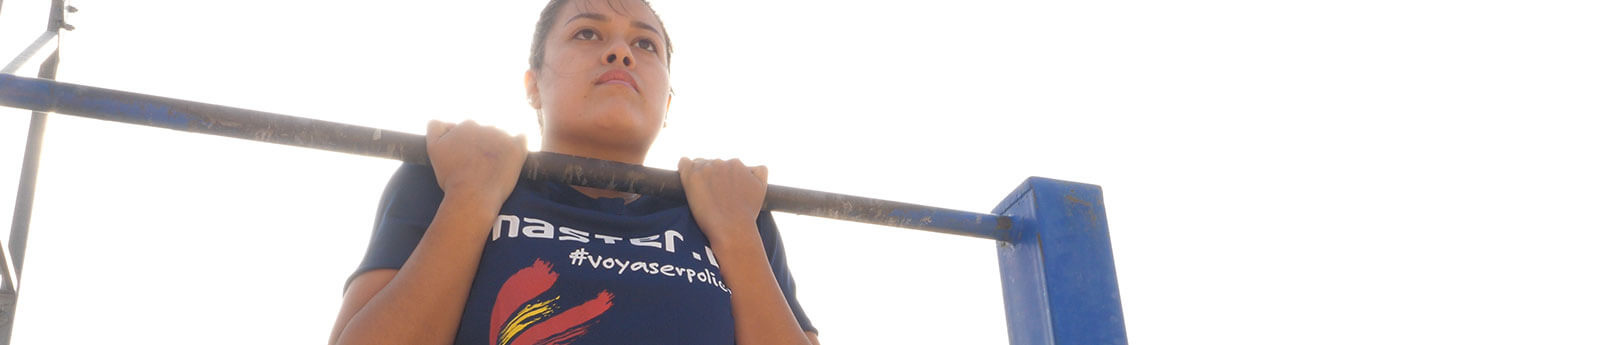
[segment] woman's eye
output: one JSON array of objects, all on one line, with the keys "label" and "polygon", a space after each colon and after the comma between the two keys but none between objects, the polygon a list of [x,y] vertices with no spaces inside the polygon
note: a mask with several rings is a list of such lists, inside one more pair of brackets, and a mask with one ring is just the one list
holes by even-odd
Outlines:
[{"label": "woman's eye", "polygon": [[641,39],[634,44],[641,49],[652,52],[656,52],[656,47],[653,41],[645,39]]},{"label": "woman's eye", "polygon": [[598,40],[598,35],[594,30],[588,29],[582,29],[574,34],[572,38],[579,40]]}]

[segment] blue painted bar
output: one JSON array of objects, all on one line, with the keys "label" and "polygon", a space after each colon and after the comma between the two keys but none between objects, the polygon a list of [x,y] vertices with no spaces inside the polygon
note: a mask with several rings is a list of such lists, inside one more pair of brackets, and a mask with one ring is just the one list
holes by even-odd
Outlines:
[{"label": "blue painted bar", "polygon": [[995,214],[1010,216],[1013,223],[1010,240],[997,242],[1010,343],[1069,345],[1092,344],[1127,344],[1126,333],[1101,188],[1094,185],[1031,177],[995,208]]}]

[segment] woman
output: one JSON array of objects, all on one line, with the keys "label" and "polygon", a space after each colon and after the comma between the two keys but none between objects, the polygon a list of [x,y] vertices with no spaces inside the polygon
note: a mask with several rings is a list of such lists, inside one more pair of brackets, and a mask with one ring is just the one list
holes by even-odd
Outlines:
[{"label": "woman", "polygon": [[[526,139],[468,121],[457,124],[430,122],[426,137],[432,166],[402,165],[385,190],[368,253],[346,287],[345,297],[330,343],[583,344],[815,344],[816,332],[795,300],[781,242],[770,214],[760,210],[765,190],[766,168],[745,166],[737,160],[680,159],[679,170],[689,202],[521,179],[517,176],[526,152]],[[525,82],[529,102],[539,115],[542,151],[641,164],[662,124],[671,96],[667,77],[672,45],[655,11],[643,0],[552,0],[540,14]]]}]

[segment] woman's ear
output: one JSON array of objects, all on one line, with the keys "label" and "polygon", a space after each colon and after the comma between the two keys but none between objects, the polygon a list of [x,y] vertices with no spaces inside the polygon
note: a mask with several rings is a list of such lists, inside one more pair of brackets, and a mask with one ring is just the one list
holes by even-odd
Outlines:
[{"label": "woman's ear", "polygon": [[524,80],[526,96],[530,106],[536,110],[536,119],[537,123],[541,128],[543,127],[542,106],[542,100],[540,96],[536,80],[536,75],[533,69],[530,69],[525,72]]},{"label": "woman's ear", "polygon": [[670,116],[670,106],[673,96],[673,92],[669,91],[668,96],[664,110],[662,124],[662,128],[667,128],[668,120]]},{"label": "woman's ear", "polygon": [[529,103],[534,109],[542,109],[542,101],[540,96],[536,79],[536,74],[534,70],[530,69],[525,72],[524,81],[526,93]]}]

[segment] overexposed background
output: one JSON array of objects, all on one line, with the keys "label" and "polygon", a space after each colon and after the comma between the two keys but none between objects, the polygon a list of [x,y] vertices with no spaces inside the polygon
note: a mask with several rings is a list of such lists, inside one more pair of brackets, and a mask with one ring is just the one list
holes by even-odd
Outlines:
[{"label": "overexposed background", "polygon": [[[1600,216],[1600,135],[1600,6],[1591,1],[758,1],[658,1],[656,6],[675,42],[673,108],[648,165],[671,168],[679,156],[736,157],[772,167],[771,183],[987,212],[1028,175],[1103,185],[1130,340],[1140,344],[1414,344],[1600,344]],[[304,344],[325,342],[346,279],[365,249],[379,193],[397,162],[74,118],[51,116],[45,142],[14,343]],[[79,0],[63,42],[62,81],[418,133],[428,119],[476,119],[531,132],[535,125],[521,93],[528,46],[541,1],[323,1]],[[803,303],[828,344],[1000,344],[1007,339],[993,242],[782,214],[782,227]],[[0,50],[6,60],[42,30],[49,0],[6,0],[0,18]],[[26,112],[0,108],[0,210],[10,210],[27,124]]]}]

